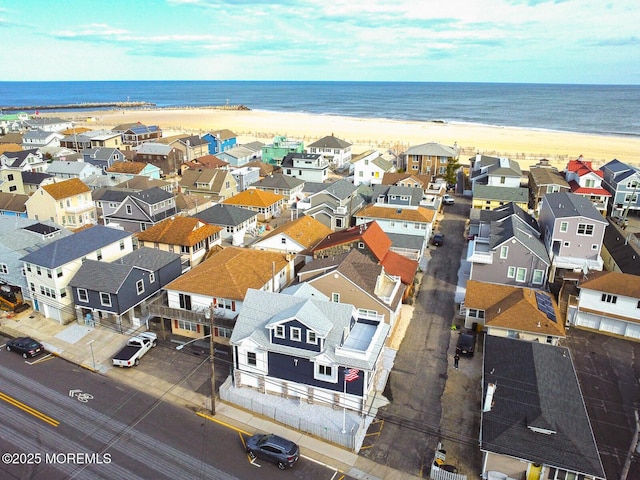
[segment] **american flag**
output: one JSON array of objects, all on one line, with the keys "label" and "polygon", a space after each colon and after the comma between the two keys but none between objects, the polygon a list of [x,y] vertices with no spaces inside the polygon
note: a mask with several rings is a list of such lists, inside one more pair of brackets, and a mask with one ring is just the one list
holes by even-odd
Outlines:
[{"label": "american flag", "polygon": [[352,368],[350,369],[345,369],[345,381],[350,382],[359,378],[359,374],[358,376],[359,370],[357,369]]}]

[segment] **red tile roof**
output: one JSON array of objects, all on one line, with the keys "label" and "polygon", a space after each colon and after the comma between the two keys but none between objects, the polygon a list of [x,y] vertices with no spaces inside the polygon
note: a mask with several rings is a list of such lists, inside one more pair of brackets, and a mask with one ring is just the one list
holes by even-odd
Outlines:
[{"label": "red tile roof", "polygon": [[591,161],[582,160],[582,155],[578,159],[569,161],[566,169],[567,171],[576,172],[579,177],[589,173],[593,173],[597,175],[602,178],[604,173],[598,169],[593,169]]},{"label": "red tile roof", "polygon": [[570,186],[572,193],[584,195],[594,195],[610,197],[612,195],[605,189],[600,187],[596,188],[590,187],[581,187],[576,181],[572,180],[573,181],[568,182]]},{"label": "red tile roof", "polygon": [[400,276],[402,284],[409,285],[413,282],[419,266],[418,262],[410,259],[402,255],[392,251],[388,251],[381,263],[387,273],[394,276]]},{"label": "red tile roof", "polygon": [[364,242],[378,260],[382,261],[391,246],[392,242],[376,221],[372,221],[367,223],[331,233],[325,237],[322,241],[317,244],[313,251],[317,251],[334,246],[346,243],[351,243],[359,240]]}]

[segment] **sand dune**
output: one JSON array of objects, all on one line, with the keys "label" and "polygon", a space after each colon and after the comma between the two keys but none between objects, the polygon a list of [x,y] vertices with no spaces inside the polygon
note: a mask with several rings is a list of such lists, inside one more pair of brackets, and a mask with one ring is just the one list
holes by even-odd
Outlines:
[{"label": "sand dune", "polygon": [[436,142],[448,145],[457,144],[461,149],[461,161],[477,153],[509,157],[520,162],[521,167],[525,168],[543,158],[547,158],[561,168],[570,160],[582,155],[587,160],[592,160],[597,167],[615,158],[627,163],[640,164],[640,138],[545,131],[541,130],[432,122],[402,121],[382,119],[368,119],[279,112],[195,109],[161,109],[117,111],[75,112],[59,112],[51,115],[76,119],[79,125],[85,125],[92,128],[111,127],[121,123],[138,122],[149,125],[158,124],[166,134],[184,131],[201,134],[220,129],[228,129],[237,134],[239,143],[257,140],[268,143],[277,135],[284,135],[292,139],[303,140],[307,145],[324,136],[332,134],[353,144],[353,152],[358,153],[370,148],[385,149],[392,148],[404,150],[410,146],[430,142]]}]

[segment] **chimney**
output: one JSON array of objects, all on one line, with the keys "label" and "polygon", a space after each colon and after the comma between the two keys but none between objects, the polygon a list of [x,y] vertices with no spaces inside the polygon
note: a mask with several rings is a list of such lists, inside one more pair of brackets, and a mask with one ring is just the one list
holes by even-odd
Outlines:
[{"label": "chimney", "polygon": [[496,385],[493,383],[489,383],[487,386],[487,390],[483,408],[483,412],[490,412],[493,404],[493,396],[496,389]]}]

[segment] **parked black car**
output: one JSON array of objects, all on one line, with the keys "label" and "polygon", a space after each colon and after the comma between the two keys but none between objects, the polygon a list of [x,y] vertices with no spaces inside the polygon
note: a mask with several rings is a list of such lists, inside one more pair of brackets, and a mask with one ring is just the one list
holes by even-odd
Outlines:
[{"label": "parked black car", "polygon": [[460,332],[456,347],[456,354],[460,355],[464,355],[473,356],[475,349],[476,338],[475,334],[467,332]]},{"label": "parked black car", "polygon": [[444,242],[444,234],[440,233],[435,233],[432,238],[431,240],[431,244],[435,246],[442,246]]},{"label": "parked black car", "polygon": [[33,357],[40,353],[44,351],[44,346],[32,338],[28,337],[21,337],[14,339],[6,341],[6,349],[9,351],[13,351],[20,354],[25,358]]},{"label": "parked black car", "polygon": [[249,438],[246,443],[247,452],[253,456],[267,460],[276,464],[282,470],[292,466],[299,460],[299,448],[295,443],[274,434],[256,434]]}]

